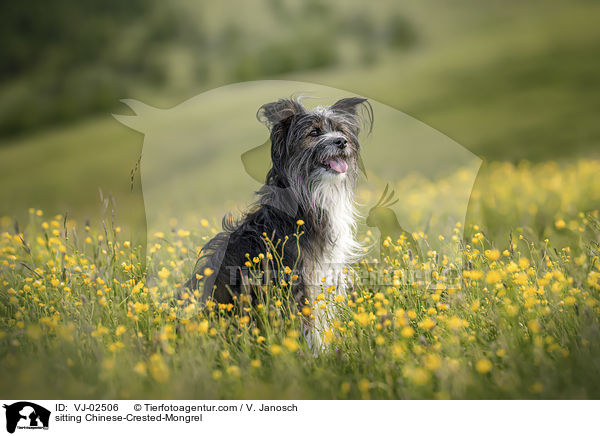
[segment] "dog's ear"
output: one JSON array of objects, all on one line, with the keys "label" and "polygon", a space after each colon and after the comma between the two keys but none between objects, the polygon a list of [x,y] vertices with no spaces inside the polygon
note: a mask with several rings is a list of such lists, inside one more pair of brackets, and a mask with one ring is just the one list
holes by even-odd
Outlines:
[{"label": "dog's ear", "polygon": [[331,106],[332,110],[340,112],[346,112],[352,115],[356,115],[357,110],[357,106],[366,102],[367,102],[367,98],[352,97],[348,98],[344,98],[339,100]]},{"label": "dog's ear", "polygon": [[275,102],[268,103],[260,107],[257,114],[257,118],[271,129],[271,147],[272,169],[276,175],[281,172],[281,166],[285,159],[288,152],[287,141],[288,133],[294,116],[305,112],[304,107],[300,104],[299,100],[287,99],[281,99]]},{"label": "dog's ear", "polygon": [[282,174],[282,167],[287,158],[289,151],[287,141],[288,133],[292,122],[293,116],[290,116],[278,122],[271,127],[271,133],[270,137],[271,147],[271,153],[272,169],[275,174]]},{"label": "dog's ear", "polygon": [[[339,100],[331,106],[331,110],[340,113],[349,115],[354,118],[360,118],[371,133],[374,120],[372,107],[370,103],[366,98],[354,97],[349,98],[344,98]],[[362,112],[359,114],[359,109]]]},{"label": "dog's ear", "polygon": [[262,122],[271,127],[300,113],[304,112],[304,108],[299,101],[291,99],[281,99],[275,102],[268,103],[260,107],[257,113],[257,118]]}]

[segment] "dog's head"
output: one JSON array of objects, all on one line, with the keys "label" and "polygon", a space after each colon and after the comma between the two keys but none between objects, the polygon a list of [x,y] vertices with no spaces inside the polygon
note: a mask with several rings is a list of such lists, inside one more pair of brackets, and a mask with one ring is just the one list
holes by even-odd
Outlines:
[{"label": "dog's head", "polygon": [[272,180],[279,180],[286,184],[319,182],[344,183],[349,182],[353,185],[358,175],[360,158],[360,146],[358,136],[362,126],[366,124],[370,131],[373,121],[372,108],[365,98],[343,98],[329,107],[320,107],[308,111],[298,99],[283,99],[263,105],[258,112],[258,118],[269,126],[271,133],[271,147],[272,169],[268,177]]}]

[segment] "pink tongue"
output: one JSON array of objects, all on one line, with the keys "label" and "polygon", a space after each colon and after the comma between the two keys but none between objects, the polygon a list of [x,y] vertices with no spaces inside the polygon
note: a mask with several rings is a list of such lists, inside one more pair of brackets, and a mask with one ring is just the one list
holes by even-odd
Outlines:
[{"label": "pink tongue", "polygon": [[346,172],[348,167],[346,162],[341,159],[335,158],[327,161],[328,166],[333,170],[339,173],[344,173]]}]

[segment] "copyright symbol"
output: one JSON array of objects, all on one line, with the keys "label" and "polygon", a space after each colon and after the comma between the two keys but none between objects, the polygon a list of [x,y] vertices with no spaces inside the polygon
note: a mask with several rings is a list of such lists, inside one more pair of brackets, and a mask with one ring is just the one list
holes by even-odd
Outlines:
[{"label": "copyright symbol", "polygon": [[134,406],[134,410],[137,411],[141,411],[142,409],[142,408],[141,404],[135,404]]}]

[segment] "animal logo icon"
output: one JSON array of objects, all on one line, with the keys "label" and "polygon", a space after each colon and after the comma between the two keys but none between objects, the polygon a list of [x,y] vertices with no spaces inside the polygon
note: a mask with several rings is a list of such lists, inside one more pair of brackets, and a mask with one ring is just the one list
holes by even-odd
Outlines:
[{"label": "animal logo icon", "polygon": [[386,184],[384,191],[378,201],[369,211],[366,222],[368,227],[377,228],[380,234],[379,243],[380,241],[380,258],[390,254],[390,246],[385,246],[387,241],[396,244],[400,243],[405,246],[410,261],[416,256],[420,258],[420,249],[418,244],[412,234],[404,229],[399,222],[397,215],[391,206],[395,205],[399,200],[398,198],[394,199],[395,195],[394,189],[389,192],[389,184]]},{"label": "animal logo icon", "polygon": [[[257,81],[229,85],[204,92],[170,108],[155,108],[137,100],[123,99],[130,113],[114,116],[119,122],[143,135],[142,151],[135,167],[139,171],[145,214],[147,242],[153,240],[166,229],[193,228],[201,217],[202,227],[210,227],[211,220],[223,217],[226,225],[243,210],[247,210],[256,192],[264,183],[271,166],[271,144],[263,125],[256,120],[256,110],[267,101],[274,101],[284,96],[310,95],[324,100],[306,103],[308,107],[323,106],[347,96],[353,92],[305,82],[283,81]],[[385,104],[369,99],[379,119],[375,129],[364,129],[356,168],[364,175],[357,182],[357,192],[377,192],[386,180],[391,183],[376,206],[358,204],[358,215],[369,216],[366,224],[380,230],[380,252],[386,253],[385,240],[391,238],[394,242],[405,237],[405,246],[413,257],[420,251],[410,232],[417,230],[445,236],[447,242],[453,234],[451,223],[464,222],[472,188],[482,159],[431,127]],[[411,197],[398,182],[408,176],[415,175],[426,180],[437,180],[459,170],[463,172],[460,178],[451,178],[446,184],[446,197],[440,201],[427,195],[426,184],[416,184]],[[196,250],[188,250],[189,256],[171,272],[169,279],[164,279],[151,270],[147,272],[147,282],[166,283],[187,275],[197,260]],[[297,209],[296,202],[289,201],[271,205],[294,217]],[[408,219],[401,214],[410,209],[423,211],[419,216]],[[165,303],[169,293],[157,293],[152,296]],[[391,186],[396,188],[401,201],[394,203]],[[431,241],[419,239],[419,243],[429,248]],[[216,233],[221,226],[216,225],[209,230]],[[288,190],[285,185],[276,189]]]},{"label": "animal logo icon", "polygon": [[17,428],[34,429],[48,429],[50,416],[51,412],[45,408],[32,402],[21,401],[8,405],[2,405],[6,410],[6,428],[9,433],[14,433]]}]

